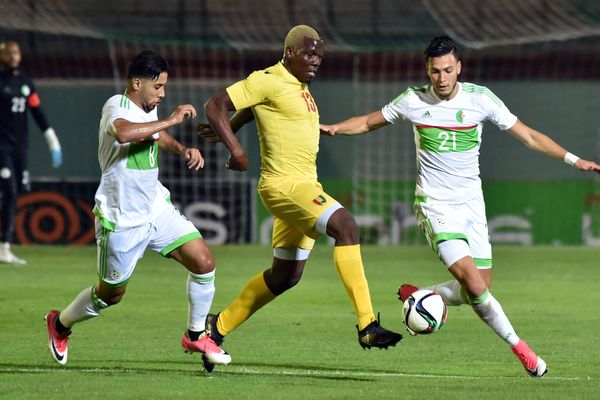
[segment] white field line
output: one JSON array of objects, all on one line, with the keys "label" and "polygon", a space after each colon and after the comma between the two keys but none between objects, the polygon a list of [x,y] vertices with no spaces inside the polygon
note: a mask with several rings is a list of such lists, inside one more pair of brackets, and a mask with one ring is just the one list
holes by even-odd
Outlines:
[{"label": "white field line", "polygon": [[[378,372],[358,371],[336,370],[317,370],[301,369],[279,368],[275,369],[269,368],[259,369],[255,369],[244,367],[219,367],[212,375],[232,374],[261,375],[300,376],[301,377],[335,377],[358,378],[408,378],[462,380],[523,380],[533,379],[525,375],[521,377],[505,376],[482,376],[460,375],[426,374],[422,374],[395,372]],[[132,368],[76,368],[71,369],[59,367],[54,368],[48,367],[23,368],[21,367],[0,367],[0,373],[77,373],[124,373],[139,374],[140,372],[145,374],[154,373],[160,374],[165,371],[148,369],[143,370]],[[542,378],[543,380],[566,381],[600,381],[600,377],[564,377],[548,375]]]}]

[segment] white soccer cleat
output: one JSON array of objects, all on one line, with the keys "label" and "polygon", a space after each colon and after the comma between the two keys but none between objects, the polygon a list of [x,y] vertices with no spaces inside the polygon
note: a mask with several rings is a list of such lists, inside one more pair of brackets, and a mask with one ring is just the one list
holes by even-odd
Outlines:
[{"label": "white soccer cleat", "polygon": [[16,265],[25,265],[28,263],[24,260],[16,256],[11,252],[9,243],[2,243],[0,246],[0,263],[4,263]]}]

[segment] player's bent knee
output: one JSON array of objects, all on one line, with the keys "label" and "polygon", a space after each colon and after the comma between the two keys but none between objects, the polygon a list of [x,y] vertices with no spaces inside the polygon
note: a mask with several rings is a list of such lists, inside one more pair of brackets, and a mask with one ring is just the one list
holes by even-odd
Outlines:
[{"label": "player's bent knee", "polygon": [[340,208],[332,214],[327,223],[326,230],[327,235],[335,239],[336,239],[336,245],[350,245],[359,243],[359,228],[352,214],[347,210],[343,208]]}]

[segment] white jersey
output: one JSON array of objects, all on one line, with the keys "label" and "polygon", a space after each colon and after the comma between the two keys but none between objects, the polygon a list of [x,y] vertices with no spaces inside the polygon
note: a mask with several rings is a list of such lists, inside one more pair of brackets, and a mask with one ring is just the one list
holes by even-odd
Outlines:
[{"label": "white jersey", "polygon": [[99,129],[99,147],[98,154],[99,162],[102,173],[101,181],[95,195],[95,206],[94,211],[104,227],[113,231],[142,225],[167,208],[170,195],[168,190],[158,181],[158,148],[159,132],[139,142],[121,144],[113,137],[111,126],[116,119],[123,119],[133,123],[144,123],[158,120],[156,108],[148,113],[140,108],[124,95],[113,95],[103,106]]},{"label": "white jersey", "polygon": [[517,117],[511,113],[501,100],[492,93],[488,88],[464,82],[458,84],[458,93],[450,100],[440,100],[431,85],[409,88],[382,109],[383,116],[390,124],[402,119],[409,120],[413,125],[417,156],[417,168],[416,195],[421,201],[451,203],[463,203],[481,194],[481,181],[479,175],[479,150],[481,142],[483,122],[488,119],[503,130],[511,128],[517,122]]}]

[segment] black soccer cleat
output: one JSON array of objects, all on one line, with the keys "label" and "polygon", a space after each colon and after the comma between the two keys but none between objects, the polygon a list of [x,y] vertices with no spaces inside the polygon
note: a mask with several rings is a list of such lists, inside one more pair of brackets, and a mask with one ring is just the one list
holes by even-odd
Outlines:
[{"label": "black soccer cleat", "polygon": [[219,333],[217,326],[217,322],[219,313],[215,314],[208,314],[206,318],[205,325],[205,329],[215,343],[220,347],[225,337]]},{"label": "black soccer cleat", "polygon": [[212,372],[214,370],[215,364],[211,363],[208,359],[208,358],[204,353],[201,358],[205,369],[208,373]]},{"label": "black soccer cleat", "polygon": [[390,331],[384,328],[380,324],[379,313],[377,320],[372,322],[362,330],[359,330],[357,325],[358,335],[358,339],[360,346],[364,349],[375,347],[382,349],[386,349],[390,346],[394,346],[404,338],[401,334]]}]

